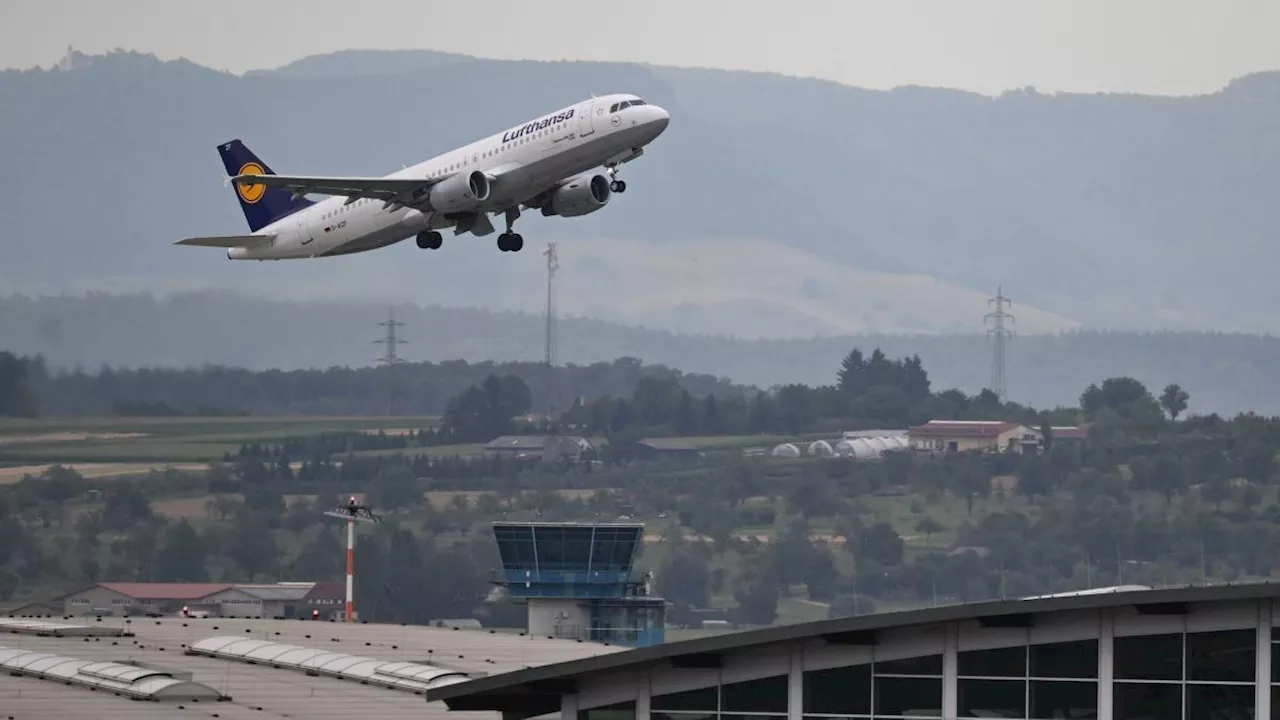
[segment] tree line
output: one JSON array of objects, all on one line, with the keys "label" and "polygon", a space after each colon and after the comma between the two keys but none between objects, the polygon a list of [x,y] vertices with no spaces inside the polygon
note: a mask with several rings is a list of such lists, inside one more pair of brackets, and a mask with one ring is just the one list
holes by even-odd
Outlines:
[{"label": "tree line", "polygon": [[134,416],[327,414],[332,415],[399,415],[441,415],[450,400],[473,385],[481,385],[489,375],[521,377],[529,389],[529,406],[542,411],[558,402],[564,408],[573,398],[629,394],[638,379],[647,376],[668,377],[696,395],[739,393],[745,389],[727,379],[706,374],[691,374],[628,357],[586,365],[547,366],[537,362],[474,362],[406,363],[390,367],[333,367],[325,369],[256,371],[218,366],[184,369],[152,368],[121,369],[104,366],[96,372],[50,370],[42,356],[24,357],[0,351],[0,415]]}]

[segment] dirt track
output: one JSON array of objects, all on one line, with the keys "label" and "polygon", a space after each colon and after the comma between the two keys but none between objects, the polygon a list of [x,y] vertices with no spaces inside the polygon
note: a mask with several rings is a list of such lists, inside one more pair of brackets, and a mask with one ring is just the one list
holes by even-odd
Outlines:
[{"label": "dirt track", "polygon": [[0,445],[23,444],[53,442],[73,442],[89,440],[103,440],[134,439],[148,436],[148,433],[121,433],[107,432],[101,433],[79,432],[59,432],[33,435],[0,435]]}]

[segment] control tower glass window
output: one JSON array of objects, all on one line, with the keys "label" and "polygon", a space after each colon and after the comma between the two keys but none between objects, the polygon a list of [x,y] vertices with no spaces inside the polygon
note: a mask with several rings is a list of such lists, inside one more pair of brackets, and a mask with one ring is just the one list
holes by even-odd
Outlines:
[{"label": "control tower glass window", "polygon": [[494,531],[505,571],[513,571],[591,573],[630,573],[641,537],[642,527],[595,525],[494,523]]}]

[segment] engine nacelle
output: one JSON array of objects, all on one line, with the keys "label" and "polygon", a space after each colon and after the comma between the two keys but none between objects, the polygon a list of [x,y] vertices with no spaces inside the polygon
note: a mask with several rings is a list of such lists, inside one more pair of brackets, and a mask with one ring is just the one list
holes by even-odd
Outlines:
[{"label": "engine nacelle", "polygon": [[432,186],[428,194],[428,201],[432,209],[440,213],[473,211],[490,196],[490,184],[486,175],[477,170],[466,173],[458,173]]},{"label": "engine nacelle", "polygon": [[609,179],[603,174],[584,175],[572,178],[555,190],[550,200],[543,208],[543,215],[559,215],[565,217],[571,217],[585,215],[603,208],[608,203],[611,193]]}]

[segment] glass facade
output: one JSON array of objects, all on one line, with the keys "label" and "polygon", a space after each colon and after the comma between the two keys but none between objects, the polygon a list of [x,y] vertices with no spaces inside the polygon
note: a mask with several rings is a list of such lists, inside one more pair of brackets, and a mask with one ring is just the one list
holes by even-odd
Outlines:
[{"label": "glass facade", "polygon": [[1233,720],[1237,718],[1253,718],[1255,709],[1256,634],[1254,629],[1116,637],[1114,642],[1113,720],[1156,720],[1162,718],[1176,718],[1182,720]]},{"label": "glass facade", "polygon": [[493,528],[503,566],[504,581],[512,595],[523,597],[582,597],[621,596],[627,593],[635,556],[640,544],[643,527],[638,525],[592,525],[521,523],[494,523]]},{"label": "glass facade", "polygon": [[942,680],[943,665],[941,653],[926,656],[819,670],[806,671],[803,675],[803,693],[802,710],[805,717],[814,720],[821,718],[942,718]]},{"label": "glass facade", "polygon": [[[1099,689],[1099,641],[1095,639],[957,651],[954,656],[956,717],[961,720],[1004,718],[1030,720],[1097,720],[1101,690],[1110,693],[1113,720],[1266,720],[1280,720],[1280,632],[1271,646],[1270,713],[1256,714],[1257,633],[1253,628],[1113,637],[1112,656],[1112,686]],[[944,655],[937,653],[878,662],[872,658],[855,665],[803,671],[799,704],[804,720],[877,720],[881,718],[936,720],[943,717]],[[789,684],[786,673],[774,677],[652,697],[652,717],[662,720],[776,720],[787,716]],[[616,720],[602,715],[589,718],[580,715],[580,720]]]},{"label": "glass facade", "polygon": [[650,717],[654,720],[745,720],[786,718],[788,702],[788,679],[786,675],[772,677],[665,695],[652,696]]},{"label": "glass facade", "polygon": [[[1273,627],[1272,634],[1273,641],[1271,647],[1271,701],[1270,720],[1280,720],[1280,634]],[[1266,720],[1264,717],[1257,720]]]},{"label": "glass facade", "polygon": [[589,613],[591,625],[584,638],[596,642],[642,646],[658,644],[664,641],[665,621],[665,601],[659,598],[636,597],[596,599],[589,601]]},{"label": "glass facade", "polygon": [[494,531],[505,570],[518,570],[574,572],[630,572],[642,530],[641,526],[545,525],[533,523],[494,523]]},{"label": "glass facade", "polygon": [[959,718],[1029,718],[1037,720],[1055,718],[1097,718],[1097,688],[1098,644],[1096,640],[1027,645],[959,652],[957,656],[957,712]]}]

